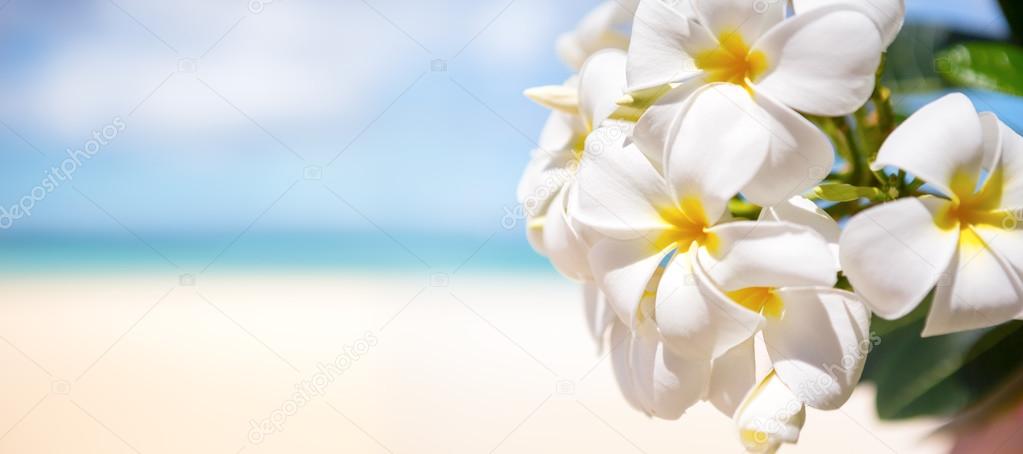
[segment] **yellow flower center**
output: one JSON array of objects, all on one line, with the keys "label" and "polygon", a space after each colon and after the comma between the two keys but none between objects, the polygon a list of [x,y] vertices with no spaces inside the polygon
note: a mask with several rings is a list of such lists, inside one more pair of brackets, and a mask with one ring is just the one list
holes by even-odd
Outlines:
[{"label": "yellow flower center", "polygon": [[751,51],[739,32],[735,31],[722,34],[719,38],[719,44],[717,48],[699,53],[695,57],[695,65],[706,73],[706,81],[711,82],[725,82],[743,86],[749,89],[749,85],[754,82],[767,71],[768,65],[767,59],[764,53],[760,51]]},{"label": "yellow flower center", "polygon": [[717,237],[708,230],[711,224],[700,201],[696,198],[688,197],[682,200],[679,206],[674,206],[659,210],[661,216],[667,227],[655,243],[655,247],[660,251],[672,245],[682,252],[687,252],[692,244],[696,243],[707,248],[713,252],[717,246]]},{"label": "yellow flower center", "polygon": [[776,290],[772,288],[754,287],[726,293],[728,297],[738,304],[752,311],[763,315],[767,317],[778,319],[783,315],[784,309],[784,302],[777,294]]},{"label": "yellow flower center", "polygon": [[957,172],[952,179],[951,189],[958,199],[936,214],[936,224],[944,230],[960,228],[960,245],[968,247],[982,247],[986,244],[973,227],[984,226],[1005,229],[1016,229],[1016,224],[1010,212],[1000,209],[1004,184],[1004,175],[1002,169],[998,169],[988,177],[980,191],[975,190],[977,179],[966,172]]}]

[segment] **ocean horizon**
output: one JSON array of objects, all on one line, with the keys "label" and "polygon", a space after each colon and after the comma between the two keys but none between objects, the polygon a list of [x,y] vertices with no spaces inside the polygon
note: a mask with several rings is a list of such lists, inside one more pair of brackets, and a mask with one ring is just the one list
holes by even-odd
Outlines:
[{"label": "ocean horizon", "polygon": [[206,233],[120,234],[51,232],[11,233],[0,236],[0,270],[6,273],[91,272],[160,272],[203,273],[209,271],[300,271],[335,270],[377,272],[385,271],[466,272],[556,273],[548,261],[534,252],[520,232],[501,232],[488,236],[448,233],[401,233],[387,234],[375,231],[346,231],[324,232],[294,231],[290,232]]}]

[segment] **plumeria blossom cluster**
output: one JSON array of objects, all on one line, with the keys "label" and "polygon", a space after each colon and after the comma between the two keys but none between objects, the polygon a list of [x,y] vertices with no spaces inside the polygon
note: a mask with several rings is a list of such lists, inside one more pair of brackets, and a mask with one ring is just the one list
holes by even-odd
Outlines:
[{"label": "plumeria blossom cluster", "polygon": [[1023,219],[1023,139],[992,114],[980,113],[963,95],[949,95],[920,110],[893,131],[883,131],[883,145],[866,157],[879,194],[838,212],[842,229],[820,197],[821,184],[838,176],[853,158],[836,149],[835,123],[872,106],[872,117],[884,116],[888,100],[876,80],[884,52],[903,26],[903,0],[612,0],[603,3],[557,41],[559,54],[577,74],[562,84],[528,89],[525,95],[552,111],[518,190],[531,244],[564,275],[583,284],[588,321],[595,339],[607,343],[621,390],[632,407],[654,417],[677,420],[695,403],[706,400],[735,421],[740,439],[749,451],[771,452],[798,439],[808,407],[832,411],[845,403],[859,381],[868,351],[880,341],[869,332],[872,313],[890,319],[902,317],[933,294],[925,336],[997,325],[1023,315]]}]

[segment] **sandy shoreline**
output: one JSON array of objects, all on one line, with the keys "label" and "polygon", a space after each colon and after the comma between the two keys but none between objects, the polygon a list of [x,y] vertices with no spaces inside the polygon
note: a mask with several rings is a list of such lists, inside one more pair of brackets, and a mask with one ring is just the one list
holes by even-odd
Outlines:
[{"label": "sandy shoreline", "polygon": [[[449,453],[454,452],[741,452],[729,420],[700,405],[678,422],[651,421],[629,409],[616,390],[610,370],[585,331],[578,289],[554,276],[446,275],[345,276],[268,274],[234,274],[180,281],[179,276],[143,275],[129,277],[42,275],[0,279],[0,356],[3,403],[0,412],[0,452],[206,453],[337,452]],[[870,389],[862,389],[842,411],[809,414],[802,443],[782,452],[943,452],[942,440],[921,440],[936,424],[922,421],[886,427],[874,419]]]}]

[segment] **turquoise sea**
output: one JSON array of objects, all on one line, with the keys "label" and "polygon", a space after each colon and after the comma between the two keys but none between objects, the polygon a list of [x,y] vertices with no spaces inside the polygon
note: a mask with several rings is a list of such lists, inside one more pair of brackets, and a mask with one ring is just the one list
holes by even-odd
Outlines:
[{"label": "turquoise sea", "polygon": [[513,272],[518,273],[555,273],[545,259],[533,252],[521,232],[499,232],[486,236],[450,234],[384,233],[377,231],[339,231],[335,232],[261,232],[210,234],[156,234],[34,233],[0,234],[0,270],[6,273],[178,272],[183,274],[228,271],[353,271],[370,272],[415,271],[443,273]]}]

